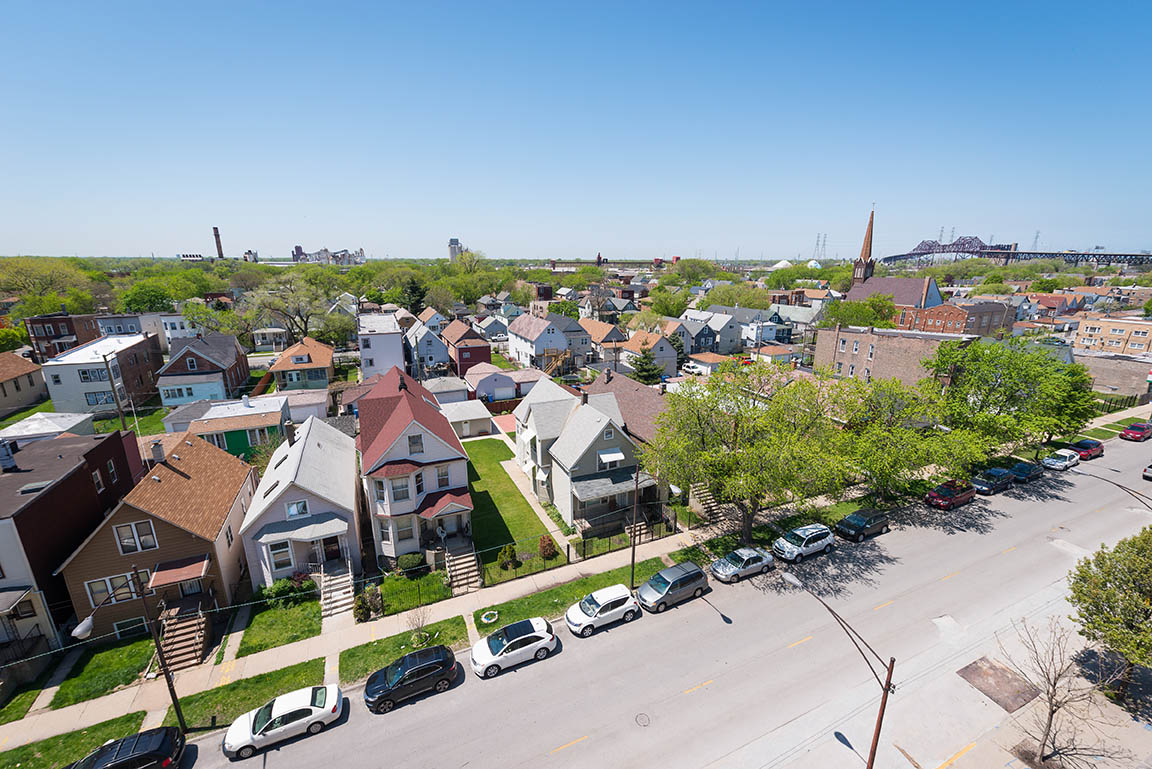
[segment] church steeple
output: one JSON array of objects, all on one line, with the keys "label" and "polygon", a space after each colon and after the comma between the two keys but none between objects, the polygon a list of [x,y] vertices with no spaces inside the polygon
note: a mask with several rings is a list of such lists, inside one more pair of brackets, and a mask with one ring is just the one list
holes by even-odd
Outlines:
[{"label": "church steeple", "polygon": [[872,259],[872,250],[874,215],[874,208],[870,215],[861,251],[860,256],[854,264],[853,275],[853,285],[864,282],[873,275],[874,263]]}]

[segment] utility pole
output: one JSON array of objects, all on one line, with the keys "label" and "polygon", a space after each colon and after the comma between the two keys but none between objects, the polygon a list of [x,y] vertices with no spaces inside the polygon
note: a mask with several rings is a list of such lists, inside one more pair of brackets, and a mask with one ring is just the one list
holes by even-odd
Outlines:
[{"label": "utility pole", "polygon": [[108,377],[109,383],[113,393],[114,399],[121,423],[121,429],[126,432],[127,430],[125,416],[116,385],[108,359],[108,355],[104,353],[103,358]]},{"label": "utility pole", "polygon": [[866,765],[868,769],[871,769],[874,765],[875,758],[888,696],[892,688],[892,678],[895,662],[895,658],[890,658],[888,666],[879,710],[870,749],[868,760]]},{"label": "utility pole", "polygon": [[631,565],[630,588],[635,589],[636,537],[636,528],[638,505],[639,480],[640,468],[638,461],[635,468],[635,482],[631,534]]}]

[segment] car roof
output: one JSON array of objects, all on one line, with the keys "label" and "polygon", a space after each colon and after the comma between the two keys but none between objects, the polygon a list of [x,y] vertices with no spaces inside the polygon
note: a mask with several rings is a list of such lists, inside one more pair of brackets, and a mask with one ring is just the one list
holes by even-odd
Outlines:
[{"label": "car roof", "polygon": [[751,547],[740,547],[735,550],[734,553],[744,558],[748,558],[754,556],[763,554],[763,550],[761,548]]},{"label": "car roof", "polygon": [[443,644],[431,647],[417,650],[409,653],[400,658],[397,662],[402,663],[406,668],[410,668],[420,665],[442,660],[453,655]]},{"label": "car roof", "polygon": [[510,642],[521,637],[537,632],[541,632],[545,629],[546,625],[542,618],[536,617],[519,621],[506,626],[502,628],[506,641]]},{"label": "car roof", "polygon": [[160,749],[170,727],[158,727],[125,737],[105,745],[98,749],[94,760],[91,765],[94,769],[104,766],[109,763],[142,754],[150,753]]},{"label": "car roof", "polygon": [[1077,456],[1076,452],[1069,449],[1059,449],[1054,452],[1054,455],[1064,456],[1066,457]]},{"label": "car roof", "polygon": [[659,574],[666,579],[670,581],[685,575],[701,571],[700,567],[690,560],[661,570]]},{"label": "car roof", "polygon": [[598,603],[603,603],[628,596],[630,592],[627,587],[622,584],[617,584],[594,591],[591,595]]},{"label": "car roof", "polygon": [[829,531],[828,527],[822,524],[810,524],[792,529],[795,533],[807,536],[814,534],[821,533]]},{"label": "car roof", "polygon": [[1002,475],[1009,474],[1009,470],[999,467],[985,469],[984,473],[990,475]]},{"label": "car roof", "polygon": [[305,707],[311,707],[312,690],[319,687],[309,687],[301,689],[295,690],[276,697],[272,715],[273,717]]},{"label": "car roof", "polygon": [[1145,429],[1149,426],[1148,423],[1133,423],[1128,426],[1129,429],[1134,428]]},{"label": "car roof", "polygon": [[1093,439],[1083,439],[1071,445],[1078,446],[1094,447],[1100,445],[1101,445],[1100,441]]}]

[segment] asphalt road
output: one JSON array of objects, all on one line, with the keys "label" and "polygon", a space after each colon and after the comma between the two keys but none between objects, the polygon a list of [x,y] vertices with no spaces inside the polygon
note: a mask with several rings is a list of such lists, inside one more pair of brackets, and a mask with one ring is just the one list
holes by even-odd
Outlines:
[{"label": "asphalt road", "polygon": [[[359,767],[685,767],[860,767],[880,689],[838,625],[809,594],[785,586],[778,572],[733,586],[718,583],[701,599],[580,640],[560,628],[562,646],[554,656],[504,673],[493,680],[479,680],[469,671],[450,691],[411,702],[386,715],[369,715],[356,689],[349,691],[348,716],[328,731],[268,750],[246,763],[263,768],[313,769],[341,761]],[[898,693],[891,699],[890,712],[900,713],[901,699],[954,675],[956,657],[1009,625],[1013,617],[1044,610],[1063,592],[1063,577],[1081,555],[1136,531],[1152,520],[1142,503],[1104,478],[1150,492],[1139,472],[1152,456],[1152,445],[1109,443],[1107,456],[950,513],[917,507],[904,514],[891,534],[859,544],[843,543],[830,554],[788,568],[853,624],[884,657],[896,656]],[[878,766],[912,766],[890,744],[898,738],[916,746],[911,723],[919,714],[907,713],[888,723]],[[202,769],[232,765],[218,753],[219,733],[204,739],[186,765]],[[854,752],[841,747],[834,760],[804,761],[808,751],[827,751],[837,730]],[[916,749],[928,755],[945,750],[925,737]],[[923,717],[948,721],[947,708]]]}]

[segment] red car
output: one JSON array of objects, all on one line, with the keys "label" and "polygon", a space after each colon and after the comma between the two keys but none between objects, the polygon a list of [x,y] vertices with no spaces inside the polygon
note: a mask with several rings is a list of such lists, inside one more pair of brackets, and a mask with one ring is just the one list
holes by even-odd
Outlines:
[{"label": "red car", "polygon": [[1071,444],[1068,448],[1078,453],[1081,460],[1087,460],[1104,455],[1104,449],[1103,444],[1099,441],[1091,439],[1084,439]]},{"label": "red car", "polygon": [[1123,439],[1142,442],[1152,436],[1152,423],[1134,423],[1125,428],[1118,436]]},{"label": "red car", "polygon": [[976,491],[972,484],[965,480],[950,480],[929,491],[924,497],[925,504],[942,509],[949,510],[971,501],[975,497]]}]

